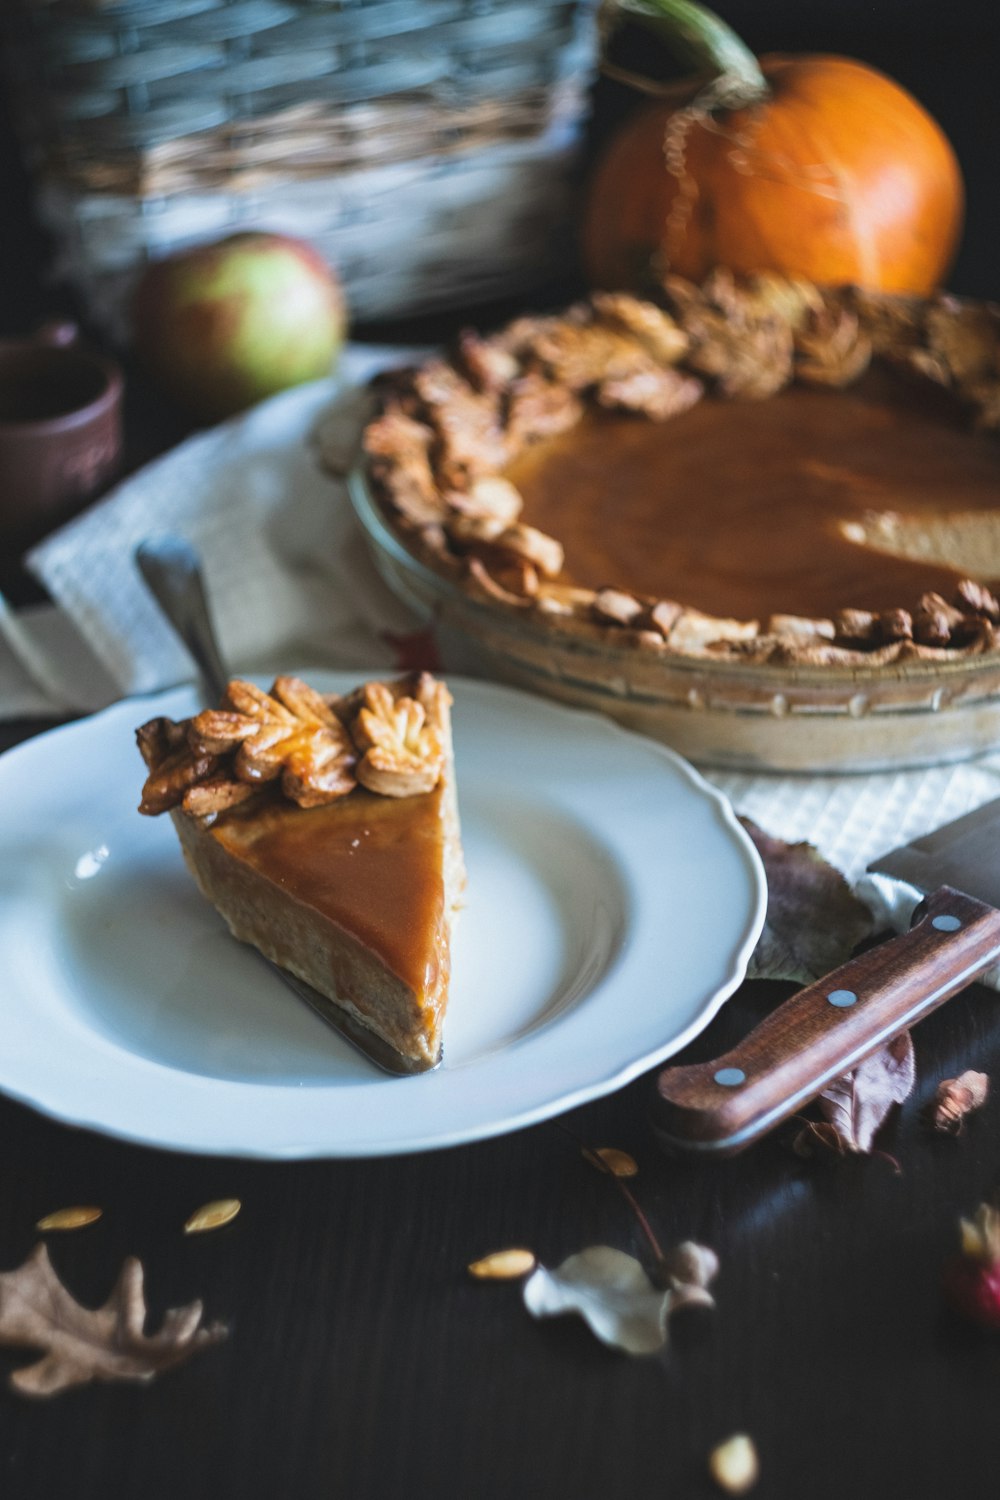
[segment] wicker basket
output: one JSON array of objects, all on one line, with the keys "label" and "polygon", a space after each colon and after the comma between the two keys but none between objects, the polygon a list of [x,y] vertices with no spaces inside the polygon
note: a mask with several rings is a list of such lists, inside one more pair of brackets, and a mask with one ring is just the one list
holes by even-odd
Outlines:
[{"label": "wicker basket", "polygon": [[141,264],[174,248],[249,227],[281,230],[310,239],[341,272],[355,318],[371,319],[468,303],[525,290],[550,276],[568,254],[577,149],[594,57],[591,6],[578,0],[5,0],[4,49],[10,94],[44,220],[56,235],[60,273],[75,282],[95,318],[113,333],[122,333],[122,308]]}]

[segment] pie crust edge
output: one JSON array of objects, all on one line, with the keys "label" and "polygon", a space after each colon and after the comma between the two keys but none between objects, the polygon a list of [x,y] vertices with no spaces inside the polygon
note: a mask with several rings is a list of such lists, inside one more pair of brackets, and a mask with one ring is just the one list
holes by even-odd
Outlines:
[{"label": "pie crust edge", "polygon": [[769,274],[739,278],[719,269],[701,287],[668,277],[655,301],[602,292],[556,316],[520,318],[489,338],[463,333],[451,359],[435,359],[375,381],[379,412],[364,432],[367,475],[379,510],[408,552],[492,611],[585,651],[606,648],[654,671],[656,662],[696,662],[802,670],[820,677],[834,669],[889,678],[920,664],[947,665],[1000,653],[1000,604],[979,580],[959,579],[952,598],[926,593],[916,605],[872,613],[846,607],[831,619],[775,614],[762,621],[722,619],[671,601],[618,590],[570,587],[563,579],[560,541],[521,523],[519,496],[502,471],[524,444],[573,426],[589,404],[644,413],[655,421],[668,420],[708,392],[724,399],[765,399],[794,381],[847,388],[877,359],[916,381],[931,381],[953,392],[978,428],[1000,431],[1000,313],[994,306],[942,294],[932,299],[901,298],[848,288],[830,289]]}]

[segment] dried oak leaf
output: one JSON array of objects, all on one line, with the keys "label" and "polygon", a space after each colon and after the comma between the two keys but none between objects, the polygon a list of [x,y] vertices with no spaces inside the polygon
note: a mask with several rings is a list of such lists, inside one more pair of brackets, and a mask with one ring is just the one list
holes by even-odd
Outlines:
[{"label": "dried oak leaf", "polygon": [[9,1383],[18,1392],[43,1398],[91,1381],[149,1381],[163,1371],[186,1360],[192,1353],[225,1337],[226,1329],[218,1324],[202,1326],[202,1302],[167,1311],[160,1332],[147,1336],[143,1331],[146,1314],[141,1263],[133,1257],[127,1258],[107,1303],[93,1311],[82,1306],[69,1293],[54,1273],[45,1245],[40,1243],[20,1268],[0,1274],[0,1344],[45,1350],[41,1360],[12,1372]]},{"label": "dried oak leaf", "polygon": [[834,1129],[843,1149],[848,1152],[867,1154],[872,1151],[874,1138],[893,1105],[902,1103],[912,1091],[915,1081],[915,1062],[912,1041],[908,1032],[903,1032],[865,1059],[854,1070],[831,1084],[819,1097],[818,1104],[828,1124]]},{"label": "dried oak leaf", "polygon": [[[552,1272],[540,1264],[524,1284],[523,1298],[528,1311],[536,1318],[573,1313],[581,1315],[600,1342],[633,1355],[652,1354],[662,1348],[667,1340],[667,1324],[670,1313],[693,1303],[712,1307],[713,1300],[706,1287],[717,1271],[716,1257],[702,1247],[686,1245],[674,1253],[683,1257],[670,1265],[679,1274],[670,1274],[668,1289],[655,1285],[637,1259],[612,1247],[598,1244],[571,1256]],[[691,1282],[680,1279],[684,1275],[692,1276]]]},{"label": "dried oak leaf", "polygon": [[764,832],[750,818],[739,819],[759,851],[767,875],[768,903],[765,924],[749,967],[750,976],[786,979],[809,983],[844,963],[856,946],[872,932],[872,917],[867,907],[854,895],[844,877],[807,842],[789,844]]}]

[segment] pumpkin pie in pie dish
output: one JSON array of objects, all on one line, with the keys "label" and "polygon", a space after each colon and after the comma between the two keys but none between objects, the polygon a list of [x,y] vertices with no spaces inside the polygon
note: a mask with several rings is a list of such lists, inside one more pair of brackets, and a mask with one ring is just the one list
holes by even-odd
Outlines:
[{"label": "pumpkin pie in pie dish", "polygon": [[369,682],[347,696],[321,695],[296,677],[278,677],[269,693],[241,679],[230,682],[222,704],[180,722],[156,717],[137,729],[137,740],[148,770],[139,811],[149,815],[170,812],[189,868],[203,894],[218,909],[234,934],[333,1002],[362,1046],[367,1035],[377,1056],[389,1049],[400,1071],[423,1071],[439,1063],[449,983],[451,928],[464,884],[450,726],[450,696],[444,685],[424,672],[389,682]]},{"label": "pumpkin pie in pie dish", "polygon": [[558,315],[520,318],[490,337],[463,334],[453,354],[376,381],[378,411],[364,431],[365,466],[353,479],[356,504],[388,580],[475,641],[500,676],[602,710],[712,764],[845,769],[953,758],[985,748],[1000,732],[1000,607],[992,588],[1000,573],[1000,311],[944,295],[928,301],[827,288],[770,274],[738,278],[720,269],[700,286],[670,276],[654,300],[602,292]]}]

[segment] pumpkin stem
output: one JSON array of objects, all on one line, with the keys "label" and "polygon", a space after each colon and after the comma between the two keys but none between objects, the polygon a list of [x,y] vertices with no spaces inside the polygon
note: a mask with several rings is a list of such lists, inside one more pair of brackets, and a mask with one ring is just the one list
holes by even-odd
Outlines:
[{"label": "pumpkin stem", "polygon": [[603,49],[620,20],[631,19],[648,27],[662,40],[681,65],[716,80],[715,99],[719,106],[732,108],[745,106],[769,97],[770,90],[756,57],[731,28],[711,11],[694,0],[603,0],[598,18]]}]

